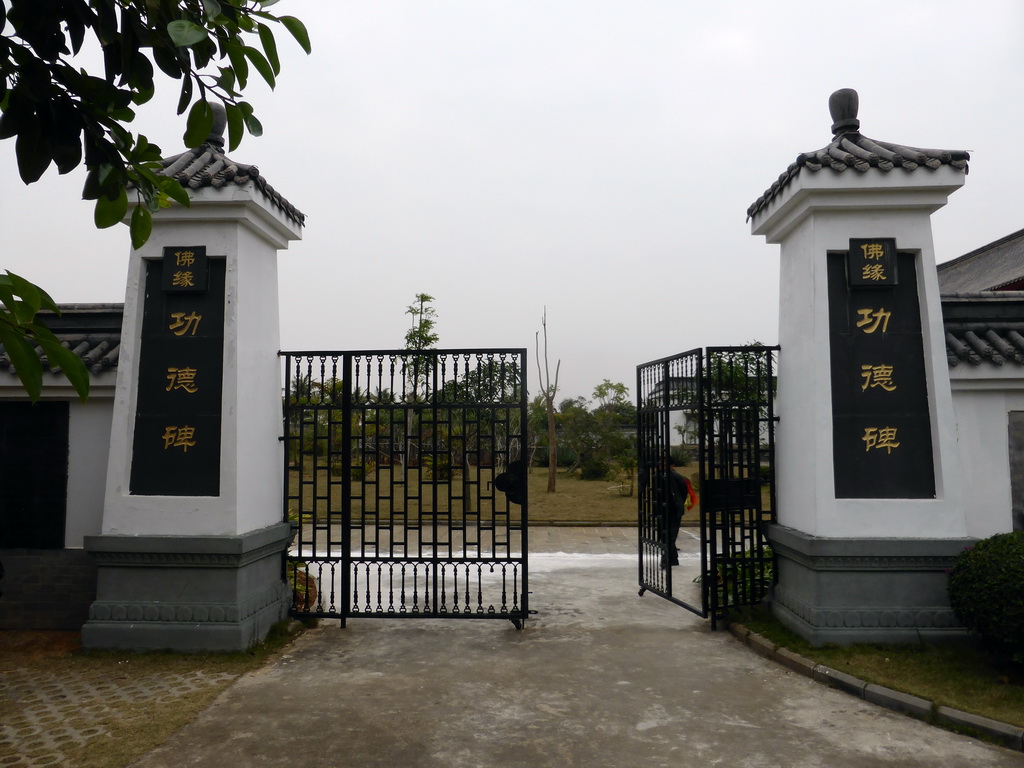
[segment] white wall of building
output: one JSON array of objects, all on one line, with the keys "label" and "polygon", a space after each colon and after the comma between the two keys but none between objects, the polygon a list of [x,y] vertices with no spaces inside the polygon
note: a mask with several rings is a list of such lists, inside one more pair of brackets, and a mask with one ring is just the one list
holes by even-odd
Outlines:
[{"label": "white wall of building", "polygon": [[[82,548],[84,536],[100,534],[101,529],[113,402],[110,396],[100,398],[93,396],[85,403],[75,400],[70,403],[69,414],[69,456],[65,537],[65,548]],[[113,377],[113,371],[108,376]]]},{"label": "white wall of building", "polygon": [[1017,366],[997,366],[987,363],[976,366],[963,363],[950,371],[954,407],[956,415],[958,450],[963,467],[962,474],[951,480],[962,485],[969,536],[981,538],[1012,530],[1011,473],[1008,444],[1009,415],[1010,411],[1024,411],[1024,370]]}]

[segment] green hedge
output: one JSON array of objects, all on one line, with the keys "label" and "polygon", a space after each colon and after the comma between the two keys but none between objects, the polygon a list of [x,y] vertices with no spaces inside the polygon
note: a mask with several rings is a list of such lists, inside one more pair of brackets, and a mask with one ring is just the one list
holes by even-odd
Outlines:
[{"label": "green hedge", "polygon": [[960,554],[951,569],[948,588],[951,605],[960,620],[966,628],[979,634],[996,649],[1009,655],[1015,662],[1024,663],[1024,530],[996,535],[980,541]]}]

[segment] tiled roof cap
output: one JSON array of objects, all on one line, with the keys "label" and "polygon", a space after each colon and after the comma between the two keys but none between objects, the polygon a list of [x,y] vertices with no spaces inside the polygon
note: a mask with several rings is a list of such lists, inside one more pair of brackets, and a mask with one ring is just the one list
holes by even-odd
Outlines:
[{"label": "tiled roof cap", "polygon": [[909,173],[923,166],[933,170],[946,164],[968,173],[969,152],[958,150],[941,150],[913,147],[867,138],[859,132],[860,122],[857,118],[859,103],[858,93],[852,89],[842,89],[833,93],[829,101],[833,122],[832,129],[834,138],[827,146],[816,151],[801,153],[787,169],[747,210],[748,220],[765,208],[802,170],[816,172],[827,168],[839,174],[850,169],[864,174],[872,168],[887,173],[898,167]]},{"label": "tiled roof cap", "polygon": [[938,266],[939,289],[943,295],[966,292],[995,291],[1024,280],[1024,230],[1020,230]]},{"label": "tiled roof cap", "polygon": [[203,187],[221,188],[230,182],[241,186],[251,182],[293,221],[300,226],[304,225],[306,216],[264,180],[256,166],[237,163],[224,155],[224,140],[223,133],[226,123],[224,108],[221,104],[213,103],[214,123],[209,136],[202,145],[161,161],[164,175],[174,178],[184,187],[192,189]]},{"label": "tiled roof cap", "polygon": [[1024,367],[1024,292],[1013,291],[987,292],[949,294],[941,296],[948,366],[957,368],[963,361],[973,366],[979,366],[985,363],[998,366],[1009,364]]},{"label": "tiled roof cap", "polygon": [[[71,350],[82,359],[92,374],[97,375],[117,367],[120,351],[123,304],[62,304],[60,317],[48,312],[40,312],[39,317],[61,342],[64,347]],[[6,350],[0,344],[0,371],[11,371],[12,365]],[[51,367],[41,348],[36,346],[36,352],[48,370],[59,372],[59,367]]]}]

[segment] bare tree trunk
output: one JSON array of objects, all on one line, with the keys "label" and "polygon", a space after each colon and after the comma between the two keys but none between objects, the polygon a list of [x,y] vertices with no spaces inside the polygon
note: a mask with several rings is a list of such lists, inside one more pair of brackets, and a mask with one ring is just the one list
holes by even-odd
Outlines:
[{"label": "bare tree trunk", "polygon": [[557,461],[557,434],[555,416],[555,401],[558,385],[558,378],[560,367],[560,359],[557,363],[554,382],[552,385],[549,368],[548,357],[546,319],[546,306],[542,318],[542,325],[544,337],[544,378],[541,377],[540,363],[539,332],[535,335],[536,351],[538,362],[538,378],[546,406],[547,420],[548,450],[548,476],[547,493],[556,493]]},{"label": "bare tree trunk", "polygon": [[547,492],[552,493],[556,493],[557,459],[557,435],[555,418],[555,414],[552,402],[548,399],[547,408],[548,461],[548,475]]}]

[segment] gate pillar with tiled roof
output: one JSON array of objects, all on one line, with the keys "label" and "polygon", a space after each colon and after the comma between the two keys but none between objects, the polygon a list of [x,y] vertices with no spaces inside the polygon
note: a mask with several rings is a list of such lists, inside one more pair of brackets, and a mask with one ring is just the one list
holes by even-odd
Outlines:
[{"label": "gate pillar with tiled roof", "polygon": [[262,179],[257,168],[237,163],[224,155],[222,110],[205,144],[163,161],[163,173],[178,180],[189,192],[191,207],[175,205],[154,214],[153,233],[145,245],[131,252],[101,532],[84,543],[99,567],[97,596],[82,634],[85,647],[196,650],[243,650],[263,638],[271,625],[286,614],[290,596],[281,574],[281,555],[291,539],[290,527],[280,520],[281,481],[279,331],[277,253],[301,237],[304,216]]},{"label": "gate pillar with tiled roof", "polygon": [[955,423],[948,375],[930,218],[964,182],[969,153],[916,148],[868,138],[861,133],[856,92],[844,88],[830,98],[833,139],[824,149],[802,154],[748,210],[753,233],[781,246],[778,412],[776,455],[777,521],[768,532],[779,563],[772,610],[785,623],[813,642],[916,641],[921,637],[960,634],[946,596],[946,568],[970,540],[961,488]]}]

